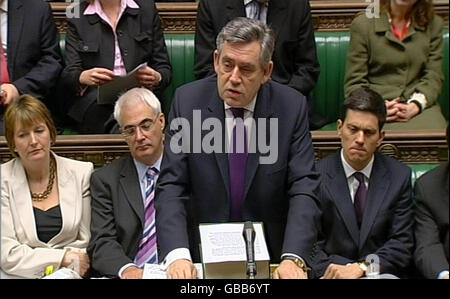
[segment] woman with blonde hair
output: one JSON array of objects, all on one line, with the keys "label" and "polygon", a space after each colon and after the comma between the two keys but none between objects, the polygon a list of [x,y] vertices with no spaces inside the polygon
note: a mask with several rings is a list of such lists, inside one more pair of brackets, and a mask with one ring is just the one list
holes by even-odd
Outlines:
[{"label": "woman with blonde hair", "polygon": [[50,151],[56,139],[56,130],[49,112],[43,103],[30,95],[24,95],[8,106],[4,117],[5,135],[9,149],[15,158],[1,165],[1,278],[42,278],[47,269],[71,268],[81,276],[86,276],[90,267],[89,259],[86,250],[90,236],[90,200],[89,181],[93,167],[92,163],[77,161],[61,157]]}]

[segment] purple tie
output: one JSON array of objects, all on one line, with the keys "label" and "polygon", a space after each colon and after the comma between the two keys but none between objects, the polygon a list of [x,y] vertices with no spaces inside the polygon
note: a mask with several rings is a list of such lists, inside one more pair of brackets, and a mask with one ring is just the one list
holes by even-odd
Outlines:
[{"label": "purple tie", "polygon": [[146,197],[144,205],[144,222],[145,220],[143,234],[141,240],[139,244],[139,249],[137,254],[135,258],[135,262],[137,266],[141,268],[147,263],[156,264],[157,262],[157,241],[156,234],[155,217],[156,215],[153,202],[155,190],[155,177],[159,172],[156,168],[152,167],[147,170],[146,176],[147,180],[146,184],[145,195]]},{"label": "purple tie", "polygon": [[355,194],[354,200],[354,204],[356,216],[357,217],[358,225],[361,226],[363,216],[367,198],[367,189],[364,180],[364,174],[360,172],[356,172],[352,175],[358,180],[359,184],[358,188]]},{"label": "purple tie", "polygon": [[231,108],[231,110],[235,119],[236,123],[233,129],[232,142],[232,151],[229,155],[230,177],[231,212],[230,221],[242,221],[242,207],[245,188],[245,180],[247,160],[247,134],[243,119],[245,108]]}]

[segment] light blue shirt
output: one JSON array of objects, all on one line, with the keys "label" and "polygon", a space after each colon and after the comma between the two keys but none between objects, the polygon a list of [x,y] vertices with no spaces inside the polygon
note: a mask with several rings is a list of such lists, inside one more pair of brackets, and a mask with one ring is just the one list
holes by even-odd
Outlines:
[{"label": "light blue shirt", "polygon": [[133,158],[134,164],[135,164],[138,175],[142,198],[144,203],[145,201],[145,192],[147,179],[146,178],[146,173],[149,168],[153,167],[157,169],[158,173],[155,177],[155,183],[156,183],[159,177],[160,165],[161,167],[162,155],[156,162],[154,165],[149,166],[140,162]]},{"label": "light blue shirt", "polygon": [[[267,18],[268,10],[268,6],[263,6],[260,11],[260,18],[259,18],[262,23],[267,24]],[[251,5],[246,5],[249,4],[252,0],[244,0],[244,4],[246,12],[246,17],[250,18],[251,11],[252,9]]]}]

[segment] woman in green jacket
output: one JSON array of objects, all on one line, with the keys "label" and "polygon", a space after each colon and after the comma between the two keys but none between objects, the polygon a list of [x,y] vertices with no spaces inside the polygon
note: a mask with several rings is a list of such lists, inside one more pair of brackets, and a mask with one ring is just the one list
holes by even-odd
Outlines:
[{"label": "woman in green jacket", "polygon": [[443,23],[442,19],[434,14],[433,4],[431,0],[381,0],[380,15],[370,18],[365,14],[361,14],[354,19],[351,26],[351,38],[347,60],[347,69],[345,79],[345,91],[346,95],[363,86],[367,86],[380,94],[386,102],[388,124],[384,128],[388,130],[397,129],[409,130],[426,129],[446,129],[446,121],[441,112],[437,99],[441,91],[444,77],[442,71],[443,49],[443,42],[442,33]]}]

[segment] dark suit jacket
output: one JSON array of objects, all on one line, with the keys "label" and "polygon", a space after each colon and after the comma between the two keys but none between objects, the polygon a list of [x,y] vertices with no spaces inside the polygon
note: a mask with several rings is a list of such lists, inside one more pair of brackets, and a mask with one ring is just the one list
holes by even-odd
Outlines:
[{"label": "dark suit jacket", "polygon": [[127,156],[96,171],[92,174],[90,184],[92,201],[91,205],[92,209],[91,222],[91,239],[89,243],[87,251],[90,257],[93,270],[103,275],[114,277],[118,275],[120,268],[129,263],[132,263],[137,253],[140,240],[142,236],[144,219],[144,206],[136,168],[131,156]]},{"label": "dark suit jacket", "polygon": [[8,37],[7,46],[8,68],[12,83],[18,90],[20,94],[30,94],[42,100],[48,95],[50,91],[55,85],[57,79],[63,67],[59,44],[59,35],[53,20],[51,9],[48,3],[42,1],[8,0]]},{"label": "dark suit jacket", "polygon": [[439,273],[444,270],[449,270],[449,172],[449,162],[432,170],[425,174],[416,181],[415,188],[415,235],[416,239],[415,262],[418,268],[426,278],[434,279],[438,277]]},{"label": "dark suit jacket", "polygon": [[388,273],[401,276],[402,272],[410,265],[412,255],[413,243],[412,223],[413,223],[411,176],[410,168],[393,159],[376,152],[368,189],[368,200],[361,227],[358,227],[355,213],[341,159],[340,152],[318,161],[317,168],[321,175],[321,192],[319,198],[322,205],[322,225],[320,241],[315,245],[315,249],[312,266],[316,277],[321,277],[330,263],[342,265],[349,263],[364,261],[369,254],[377,254],[380,260],[380,273]]},{"label": "dark suit jacket", "polygon": [[[278,158],[274,164],[259,164],[260,153],[249,153],[247,165],[245,192],[243,207],[243,220],[263,221],[271,260],[278,261],[282,252],[308,257],[316,236],[316,228],[319,215],[316,194],[318,186],[318,176],[314,169],[314,160],[312,144],[307,122],[307,109],[305,97],[293,89],[277,83],[270,81],[261,87],[257,98],[254,114],[255,119],[262,118],[269,129],[269,118],[278,118]],[[181,153],[177,154],[172,151],[170,143],[181,135],[174,126],[166,135],[166,144],[156,194],[156,200],[158,243],[160,247],[162,260],[172,250],[178,248],[190,248],[194,261],[199,261],[199,223],[221,223],[230,221],[230,203],[228,154],[221,148],[221,153],[192,153],[192,146],[195,141],[191,137],[191,154]],[[224,139],[225,133],[224,120],[225,114],[223,101],[219,97],[217,89],[217,76],[213,76],[185,85],[177,90],[169,119],[169,123],[176,118],[183,117],[193,126],[193,110],[200,110],[202,121],[208,118],[214,118],[222,124],[221,132]],[[276,137],[273,133],[261,136],[269,140]],[[188,129],[182,137],[185,142],[191,133]],[[261,124],[257,123],[251,132],[256,133]],[[212,131],[202,130],[202,138]]]},{"label": "dark suit jacket", "polygon": [[[147,62],[149,66],[162,74],[162,81],[155,93],[160,97],[165,87],[171,82],[171,68],[158,13],[153,0],[134,0],[141,7],[137,9],[127,8],[117,26],[118,41],[126,70],[128,73],[143,62]],[[96,67],[106,68],[110,70],[114,70],[114,37],[111,27],[96,14],[87,16],[83,14],[88,5],[84,0],[80,5],[80,17],[67,19],[68,28],[66,40],[66,61],[67,65],[62,74],[64,85],[74,94],[80,94],[79,76],[84,71]],[[75,100],[68,114],[77,121],[81,123],[84,114],[92,102],[96,100],[96,87],[89,87],[82,97]]]},{"label": "dark suit jacket", "polygon": [[[274,68],[272,79],[295,89],[307,96],[315,86],[319,77],[320,68],[317,56],[314,35],[314,30],[311,18],[309,0],[274,0],[269,2],[267,23],[276,33],[275,49],[272,59],[274,63]],[[195,77],[202,78],[214,74],[213,61],[213,53],[216,48],[216,37],[223,27],[232,19],[246,16],[244,4],[244,0],[201,0],[199,4],[195,40]]]}]

